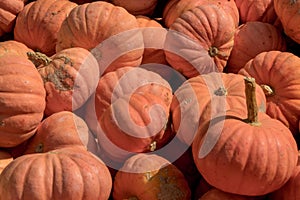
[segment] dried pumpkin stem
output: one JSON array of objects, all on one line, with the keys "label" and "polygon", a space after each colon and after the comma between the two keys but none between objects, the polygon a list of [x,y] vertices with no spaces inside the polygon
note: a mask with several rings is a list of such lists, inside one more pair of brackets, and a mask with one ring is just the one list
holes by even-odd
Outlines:
[{"label": "dried pumpkin stem", "polygon": [[261,124],[258,122],[258,108],[256,98],[256,86],[255,79],[250,77],[246,77],[244,78],[245,84],[246,103],[247,105],[247,117],[246,122],[252,125],[257,125]]},{"label": "dried pumpkin stem", "polygon": [[269,85],[265,85],[263,84],[261,85],[260,85],[263,90],[265,95],[267,96],[265,97],[269,97],[274,95],[274,91]]},{"label": "dried pumpkin stem", "polygon": [[47,66],[48,65],[52,62],[52,59],[50,58],[46,55],[42,53],[38,52],[27,52],[27,56],[30,61],[37,67],[41,65]]}]

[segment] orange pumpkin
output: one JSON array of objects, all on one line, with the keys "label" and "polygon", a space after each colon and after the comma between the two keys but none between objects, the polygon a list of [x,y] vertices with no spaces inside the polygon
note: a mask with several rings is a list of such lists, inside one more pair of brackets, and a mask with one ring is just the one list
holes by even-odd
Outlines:
[{"label": "orange pumpkin", "polygon": [[239,26],[235,33],[234,40],[234,44],[227,64],[226,71],[230,73],[237,73],[249,60],[253,58],[257,55],[262,52],[274,50],[285,51],[287,47],[285,39],[282,34],[275,26],[268,23],[261,22],[257,21],[253,21],[245,23]]},{"label": "orange pumpkin", "polygon": [[7,1],[2,1],[0,5],[0,16],[1,20],[0,25],[0,37],[7,33],[11,32],[13,29],[15,25],[16,18],[19,13],[24,7],[24,1],[22,0],[11,0]]},{"label": "orange pumpkin", "polygon": [[[291,177],[296,167],[298,156],[297,144],[290,130],[283,124],[279,121],[270,117],[266,114],[258,111],[257,106],[255,92],[255,80],[252,78],[245,78],[245,86],[247,109],[247,117],[246,119],[239,116],[238,111],[227,112],[226,115],[214,118],[209,122],[200,127],[192,146],[194,161],[199,171],[208,183],[214,187],[226,192],[242,195],[254,196],[265,195],[278,189],[284,185]],[[206,134],[208,124],[215,130]]]},{"label": "orange pumpkin", "polygon": [[45,153],[27,154],[14,159],[3,171],[0,177],[0,200],[9,199],[51,199],[55,200],[66,199],[93,199],[106,200],[109,198],[112,186],[112,180],[109,171],[102,161],[86,150],[74,147],[76,148],[63,148]]},{"label": "orange pumpkin", "polygon": [[27,4],[17,17],[15,26],[14,31],[14,38],[15,40],[23,43],[27,46],[35,51],[41,52],[51,57],[55,52],[55,45],[57,41],[57,33],[59,30],[62,23],[72,9],[78,5],[68,0],[37,0]]},{"label": "orange pumpkin", "polygon": [[47,116],[60,111],[71,111],[76,110],[82,106],[92,94],[95,90],[99,79],[99,69],[97,60],[88,50],[77,47],[69,48],[56,53],[50,58],[42,54],[36,53],[28,53],[29,57],[38,67],[38,71],[43,79],[46,92],[46,102],[45,115]]},{"label": "orange pumpkin", "polygon": [[[78,6],[72,10],[66,19],[62,24],[57,36],[58,40],[56,44],[56,53],[64,49],[72,47],[81,47],[91,51],[98,61],[101,75],[110,71],[113,71],[120,67],[129,66],[133,67],[140,65],[143,53],[143,36],[141,32],[138,28],[138,24],[135,16],[130,14],[123,8],[104,1],[98,1],[90,3],[84,4]],[[125,21],[127,23],[119,23]]]},{"label": "orange pumpkin", "polygon": [[212,4],[204,4],[191,9],[183,13],[174,22],[171,26],[166,36],[165,51],[167,61],[173,68],[189,78],[202,74],[212,72],[222,72],[226,64],[233,46],[234,34],[236,27],[232,17],[219,6]]},{"label": "orange pumpkin", "polygon": [[248,62],[239,72],[241,75],[254,77],[259,85],[262,87],[265,93],[267,101],[266,113],[273,118],[279,120],[290,129],[293,134],[296,135],[298,134],[300,114],[300,95],[299,91],[300,81],[300,58],[293,54],[288,52],[274,51],[270,51],[266,52],[262,52]]},{"label": "orange pumpkin", "polygon": [[46,93],[44,88],[42,79],[32,62],[22,56],[6,54],[0,57],[0,103],[1,107],[0,118],[0,147],[13,147],[18,145],[25,141],[34,135],[37,127],[42,120],[45,107],[45,99]]},{"label": "orange pumpkin", "polygon": [[27,58],[27,53],[30,52],[34,52],[24,44],[20,42],[13,40],[8,40],[6,41],[0,42],[0,57],[6,54],[15,54]]},{"label": "orange pumpkin", "polygon": [[116,174],[114,181],[113,190],[113,197],[115,200],[130,199],[146,199],[157,200],[161,199],[184,200],[191,200],[191,192],[185,179],[183,175],[174,165],[164,158],[160,156],[153,154],[137,154],[126,160],[126,161],[120,170]]}]

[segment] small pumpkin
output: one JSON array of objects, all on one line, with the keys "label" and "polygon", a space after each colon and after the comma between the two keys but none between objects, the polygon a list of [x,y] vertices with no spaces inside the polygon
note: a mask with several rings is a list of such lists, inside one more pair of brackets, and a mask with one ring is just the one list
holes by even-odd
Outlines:
[{"label": "small pumpkin", "polygon": [[134,0],[129,0],[125,1],[119,0],[110,0],[111,3],[117,6],[123,7],[124,8],[130,13],[133,15],[143,15],[150,16],[153,14],[158,3],[158,0],[138,0],[140,1]]},{"label": "small pumpkin", "polygon": [[8,40],[6,41],[0,42],[0,57],[6,54],[16,54],[24,57],[27,58],[27,53],[30,52],[34,52],[24,44],[20,42],[13,40]]},{"label": "small pumpkin", "polygon": [[[141,65],[144,44],[143,43],[143,36],[141,32],[138,28],[138,24],[135,16],[129,13],[123,8],[104,1],[97,1],[80,5],[73,9],[62,24],[57,36],[56,51],[57,52],[70,47],[80,47],[91,51],[98,61],[101,75],[110,71],[113,71],[121,67],[128,66],[132,67]],[[119,23],[125,21],[127,23]]]},{"label": "small pumpkin", "polygon": [[[253,196],[265,195],[278,189],[284,185],[291,177],[296,167],[298,156],[297,144],[292,134],[288,128],[278,120],[271,118],[265,113],[258,111],[257,106],[255,92],[255,78],[245,77],[245,88],[247,108],[247,119],[238,116],[238,111],[227,112],[226,115],[214,118],[208,123],[199,128],[192,146],[194,161],[199,171],[208,183],[214,187],[226,192],[242,195]],[[205,133],[209,124],[213,127],[214,131],[209,134]],[[221,131],[219,137],[217,137],[217,131]]]},{"label": "small pumpkin", "polygon": [[1,20],[0,27],[0,37],[6,34],[6,33],[10,33],[14,28],[17,15],[21,12],[24,7],[24,1],[22,0],[12,0],[8,1],[2,1],[0,5],[0,16]]},{"label": "small pumpkin", "polygon": [[51,199],[55,200],[66,199],[91,199],[108,200],[112,186],[112,180],[108,169],[102,161],[86,150],[76,147],[72,148],[63,148],[45,153],[27,154],[14,159],[2,172],[0,176],[0,200],[9,199]]},{"label": "small pumpkin", "polygon": [[0,149],[0,176],[3,170],[13,159],[12,155],[7,151],[5,150]]},{"label": "small pumpkin", "polygon": [[299,91],[300,81],[300,58],[292,53],[279,51],[269,51],[267,52],[262,52],[248,62],[238,73],[245,76],[249,76],[255,78],[258,84],[263,88],[267,101],[266,113],[273,118],[279,120],[291,130],[294,135],[298,134],[300,114],[300,95]]},{"label": "small pumpkin", "polygon": [[202,74],[212,72],[223,72],[232,49],[233,48],[234,34],[236,27],[232,18],[222,7],[212,4],[204,4],[188,10],[180,15],[171,26],[166,36],[165,51],[167,61],[173,68],[189,78]]},{"label": "small pumpkin", "polygon": [[0,147],[13,147],[18,145],[25,141],[34,135],[37,127],[42,119],[46,104],[45,99],[46,93],[44,88],[42,79],[32,62],[22,56],[6,54],[0,57],[0,103],[1,107],[0,118]]},{"label": "small pumpkin", "polygon": [[89,51],[83,48],[75,47],[71,48],[65,49],[55,54],[49,58],[45,55],[38,53],[28,53],[28,57],[37,65],[37,69],[43,80],[46,93],[46,102],[45,115],[48,116],[54,113],[62,111],[71,111],[76,110],[82,106],[92,94],[95,90],[99,79],[99,69],[97,60]]},{"label": "small pumpkin", "polygon": [[113,190],[113,197],[115,200],[128,199],[147,199],[156,200],[161,199],[184,200],[190,200],[191,196],[191,192],[187,183],[182,173],[174,165],[164,158],[155,154],[144,154],[140,153],[133,156],[126,160],[126,161],[120,170],[116,174],[114,181]]},{"label": "small pumpkin", "polygon": [[275,26],[268,23],[261,22],[257,21],[251,21],[239,26],[235,33],[234,40],[234,45],[227,63],[226,71],[230,73],[237,73],[249,60],[253,58],[257,55],[262,52],[276,50],[281,51],[285,51],[287,47],[285,38],[279,30]]},{"label": "small pumpkin", "polygon": [[300,44],[300,26],[298,22],[300,18],[299,13],[300,6],[300,2],[296,0],[274,0],[274,7],[275,11],[281,22],[284,31],[286,35],[299,44]]},{"label": "small pumpkin", "polygon": [[57,34],[63,21],[68,15],[71,10],[77,6],[77,4],[68,0],[37,0],[27,4],[17,17],[15,26],[14,31],[14,38],[15,40],[23,43],[31,49],[35,51],[41,52],[51,57],[55,52],[55,47],[57,40]]}]

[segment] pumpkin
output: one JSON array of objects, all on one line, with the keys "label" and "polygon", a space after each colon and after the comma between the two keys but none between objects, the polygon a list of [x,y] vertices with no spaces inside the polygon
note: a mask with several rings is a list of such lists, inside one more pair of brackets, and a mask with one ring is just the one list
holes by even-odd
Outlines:
[{"label": "pumpkin", "polygon": [[109,171],[102,161],[89,152],[78,147],[72,148],[63,148],[45,153],[27,154],[14,159],[3,171],[0,177],[0,200],[9,199],[51,199],[55,200],[64,199],[91,199],[108,200],[111,191],[112,183]]},{"label": "pumpkin", "polygon": [[257,55],[262,52],[274,50],[285,51],[287,47],[286,46],[286,41],[282,34],[275,26],[268,23],[261,22],[257,21],[252,21],[246,23],[239,26],[235,33],[234,40],[234,44],[227,65],[227,72],[232,73],[237,73],[249,60],[253,58]]},{"label": "pumpkin", "polygon": [[234,21],[236,26],[238,26],[239,22],[239,14],[238,9],[234,0],[169,0],[164,7],[162,15],[165,26],[169,28],[176,19],[184,12],[200,5],[207,4],[214,4],[220,6],[227,12],[231,15]]},{"label": "pumpkin", "polygon": [[42,153],[66,147],[73,147],[75,146],[84,147],[90,151],[95,154],[97,153],[97,145],[87,126],[83,119],[71,112],[67,111],[62,111],[53,114],[50,116],[44,119],[38,127],[36,132],[34,136],[30,138],[26,145],[26,149],[24,154],[35,153]]},{"label": "pumpkin", "polygon": [[51,57],[55,52],[55,47],[57,39],[57,33],[59,30],[62,23],[72,9],[78,5],[67,0],[37,0],[27,4],[17,17],[15,26],[14,31],[14,38],[15,40],[23,43],[34,51],[38,51],[43,53]]},{"label": "pumpkin", "polygon": [[[84,4],[78,6],[72,10],[66,19],[62,24],[57,36],[56,53],[64,49],[72,47],[81,47],[91,51],[98,61],[101,75],[110,71],[114,71],[118,68],[126,66],[131,66],[131,67],[140,65],[143,53],[143,36],[141,32],[138,28],[138,24],[135,16],[130,14],[123,8],[104,1],[98,1],[90,3]],[[119,23],[125,21],[127,23]]]},{"label": "pumpkin", "polygon": [[0,42],[0,57],[6,54],[15,54],[27,58],[27,52],[34,52],[24,44],[20,42],[18,42],[14,40],[8,40],[6,41]]},{"label": "pumpkin", "polygon": [[[225,115],[214,118],[209,122],[199,128],[192,145],[193,157],[198,170],[209,184],[225,192],[250,196],[258,196],[267,194],[276,190],[283,186],[289,179],[296,168],[298,153],[296,141],[288,128],[278,120],[271,118],[265,113],[258,111],[255,92],[256,85],[254,78],[245,77],[245,87],[247,110],[247,118],[240,117],[237,110],[229,111]],[[209,124],[214,131],[208,134],[206,131]]]},{"label": "pumpkin", "polygon": [[212,72],[222,72],[226,64],[233,46],[234,33],[236,28],[232,17],[219,6],[212,4],[204,4],[191,9],[183,13],[174,22],[171,26],[166,36],[165,51],[167,61],[173,68],[189,78],[202,74]]},{"label": "pumpkin", "polygon": [[43,80],[46,93],[46,102],[45,115],[47,116],[60,111],[71,111],[76,110],[82,106],[92,94],[95,90],[99,79],[99,69],[97,60],[89,51],[83,48],[75,47],[73,48],[68,48],[56,53],[51,58],[39,53],[29,53],[28,56],[38,67],[38,71]]},{"label": "pumpkin", "polygon": [[206,192],[199,200],[258,200],[263,198],[254,197],[251,197],[242,195],[238,195],[225,192],[222,191],[215,188],[213,188]]},{"label": "pumpkin", "polygon": [[155,154],[144,154],[140,153],[133,156],[126,160],[126,161],[120,170],[116,174],[114,181],[113,188],[113,199],[117,200],[126,199],[147,199],[156,200],[161,199],[184,200],[190,200],[191,196],[191,192],[185,179],[182,173],[174,165],[164,158]]},{"label": "pumpkin", "polygon": [[141,64],[149,64],[153,63],[164,64],[166,65],[167,63],[163,49],[164,44],[167,31],[163,28],[161,24],[157,22],[157,21],[145,16],[140,15],[136,16],[136,17],[139,27],[140,27],[143,34],[144,44],[144,51],[142,60]]},{"label": "pumpkin", "polygon": [[[172,124],[177,137],[183,142],[188,145],[192,144],[194,138],[200,125],[216,117],[224,114],[228,111],[239,109],[243,111],[246,106],[243,80],[243,76],[235,74],[214,72],[191,78],[186,81],[175,91],[170,108],[172,119]],[[256,89],[256,95],[260,111],[265,111],[266,105],[266,100],[262,88],[258,87]],[[246,117],[246,112],[244,111],[239,113],[242,117]]]},{"label": "pumpkin", "polygon": [[285,185],[277,190],[273,192],[269,195],[269,200],[295,200],[299,199],[300,194],[299,190],[300,182],[300,164],[299,155],[298,157],[298,161],[297,166],[291,177]]},{"label": "pumpkin", "polygon": [[258,21],[268,23],[273,25],[278,24],[276,25],[280,24],[280,20],[279,20],[274,8],[274,1],[272,0],[263,0],[259,1],[249,0],[245,1],[241,0],[235,0],[236,5],[238,9],[240,16],[240,20],[241,24],[243,24],[249,21]]},{"label": "pumpkin", "polygon": [[42,79],[32,62],[22,56],[6,54],[0,57],[0,104],[1,108],[0,117],[0,147],[13,147],[18,145],[25,141],[34,135],[37,127],[42,120],[45,107],[45,99],[46,93],[44,88]]},{"label": "pumpkin", "polygon": [[125,1],[119,0],[111,0],[110,2],[115,5],[118,6],[125,8],[128,12],[134,15],[143,15],[150,16],[154,13],[157,3],[158,5],[158,0],[142,0],[144,1],[130,0]]},{"label": "pumpkin", "polygon": [[293,54],[288,52],[274,51],[270,51],[268,52],[263,52],[259,54],[254,58],[249,61],[238,73],[242,75],[254,77],[259,85],[262,87],[265,93],[267,101],[266,113],[273,118],[279,120],[289,128],[294,135],[298,135],[298,130],[300,115],[300,95],[299,91],[300,81],[300,58]]},{"label": "pumpkin", "polygon": [[3,170],[13,159],[12,155],[7,151],[5,150],[0,149],[0,176]]},{"label": "pumpkin", "polygon": [[299,44],[300,44],[300,26],[298,22],[300,18],[299,13],[300,6],[300,2],[295,0],[274,0],[274,8],[277,15],[281,22],[284,31],[286,35]]},{"label": "pumpkin", "polygon": [[9,1],[2,1],[0,7],[0,16],[1,20],[0,25],[0,37],[7,33],[11,32],[14,29],[16,18],[18,14],[24,7],[24,1],[22,0],[11,0]]}]

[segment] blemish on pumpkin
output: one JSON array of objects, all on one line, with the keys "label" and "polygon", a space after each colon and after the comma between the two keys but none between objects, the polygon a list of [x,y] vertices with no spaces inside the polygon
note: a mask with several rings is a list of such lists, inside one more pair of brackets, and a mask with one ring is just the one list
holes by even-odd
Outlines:
[{"label": "blemish on pumpkin", "polygon": [[73,86],[72,88],[66,81],[66,79],[71,79],[74,83],[73,77],[64,70],[64,66],[60,66],[57,70],[55,67],[54,72],[54,73],[49,74],[48,73],[46,77],[42,77],[45,84],[47,82],[52,82],[55,86],[56,89],[61,91],[65,91],[72,90]]},{"label": "blemish on pumpkin", "polygon": [[155,141],[154,141],[150,144],[150,148],[149,148],[151,152],[155,151],[157,146],[157,142]]},{"label": "blemish on pumpkin", "polygon": [[41,143],[39,143],[35,149],[35,152],[38,153],[42,153],[43,151],[43,147],[45,146]]},{"label": "blemish on pumpkin", "polygon": [[5,126],[5,122],[4,121],[0,121],[0,126],[3,127]]},{"label": "blemish on pumpkin", "polygon": [[214,92],[215,95],[218,96],[226,96],[227,94],[227,90],[222,86],[220,87],[216,90]]}]

